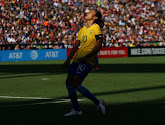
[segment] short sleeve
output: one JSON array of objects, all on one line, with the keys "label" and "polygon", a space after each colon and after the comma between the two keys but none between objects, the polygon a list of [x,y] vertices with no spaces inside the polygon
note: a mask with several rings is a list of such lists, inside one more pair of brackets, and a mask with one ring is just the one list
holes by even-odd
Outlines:
[{"label": "short sleeve", "polygon": [[103,33],[102,32],[100,27],[97,23],[95,26],[95,35],[99,35]]}]

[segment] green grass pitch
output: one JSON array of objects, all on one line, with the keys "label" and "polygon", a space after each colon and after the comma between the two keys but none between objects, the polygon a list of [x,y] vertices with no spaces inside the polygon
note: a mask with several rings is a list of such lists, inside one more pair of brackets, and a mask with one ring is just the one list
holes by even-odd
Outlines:
[{"label": "green grass pitch", "polygon": [[159,56],[157,57],[139,57],[121,58],[99,59],[100,70],[95,71],[91,71],[82,84],[90,90],[96,97],[104,99],[107,112],[106,116],[102,116],[96,109],[96,106],[89,100],[85,98],[78,93],[78,97],[80,100],[80,107],[83,112],[83,116],[64,117],[65,113],[69,112],[72,107],[71,103],[68,100],[68,96],[66,88],[65,89],[66,70],[60,71],[58,69],[65,60],[47,61],[21,62],[8,62],[0,63],[0,114],[1,124],[5,125],[20,124],[24,125],[26,124],[30,125],[35,124],[41,125],[42,124],[47,125],[70,124],[87,124],[118,125],[135,125],[133,124],[142,125],[153,125],[163,123],[165,111],[165,56]]}]

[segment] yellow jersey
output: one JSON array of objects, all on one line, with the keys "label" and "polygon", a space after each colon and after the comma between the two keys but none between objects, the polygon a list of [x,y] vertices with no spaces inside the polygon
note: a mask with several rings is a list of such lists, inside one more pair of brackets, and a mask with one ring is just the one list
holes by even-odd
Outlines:
[{"label": "yellow jersey", "polygon": [[[88,28],[85,26],[79,30],[77,38],[77,40],[80,40],[80,46],[79,50],[76,55],[74,61],[75,62],[77,62],[78,58],[84,57],[85,56],[93,50],[93,49],[96,45],[97,44],[96,41],[95,35],[102,35],[102,32],[100,26],[97,24],[93,24],[92,26]],[[85,60],[86,62],[93,66],[95,65],[96,59],[97,54],[91,56]]]}]

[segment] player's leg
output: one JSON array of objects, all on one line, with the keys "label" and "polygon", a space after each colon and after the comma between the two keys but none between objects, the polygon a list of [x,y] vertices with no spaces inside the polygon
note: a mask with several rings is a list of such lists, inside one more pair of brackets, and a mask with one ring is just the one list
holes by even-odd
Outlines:
[{"label": "player's leg", "polygon": [[68,75],[66,81],[66,87],[68,91],[69,99],[70,97],[73,107],[73,109],[71,110],[72,111],[64,115],[65,116],[81,115],[82,115],[82,111],[81,113],[80,109],[77,99],[77,95],[76,90],[73,85],[73,81],[75,76],[75,73],[78,67],[78,64],[73,62],[70,66],[68,70]]},{"label": "player's leg", "polygon": [[85,63],[80,63],[75,74],[74,81],[73,79],[72,83],[74,87],[75,88],[76,88],[78,92],[79,92],[84,96],[91,100],[97,105],[99,104],[99,100],[87,89],[83,86],[81,85],[83,81],[90,71],[92,70],[93,66],[89,65],[91,64]]},{"label": "player's leg", "polygon": [[[69,96],[73,105],[74,108],[75,109],[70,112],[66,114],[65,115],[65,116],[80,115],[83,113],[80,110],[80,109],[77,99],[77,95],[76,90],[78,91],[84,96],[91,100],[97,105],[100,110],[103,107],[99,108],[101,104],[99,103],[101,103],[91,92],[81,85],[84,79],[87,75],[92,69],[92,65],[91,67],[90,65],[86,63],[87,64],[78,64],[78,67],[77,64],[71,65],[68,71],[68,73],[72,73],[70,74],[68,74],[66,82],[66,86],[68,90]],[[73,76],[73,72],[75,72],[75,73]],[[105,108],[104,106],[103,108]],[[77,70],[74,70],[75,69]]]},{"label": "player's leg", "polygon": [[[77,86],[77,91],[79,92],[84,96],[93,101],[96,105],[98,110],[100,110],[100,111],[104,116],[106,113],[106,108],[105,110],[104,100],[102,99],[98,100],[88,89],[81,85],[82,82],[76,82],[81,80],[77,80],[80,79],[82,80],[82,78],[77,78],[79,77],[78,76],[74,76],[77,77],[75,80],[74,78],[73,84],[76,88]],[[75,84],[77,83],[81,83],[79,85]]]},{"label": "player's leg", "polygon": [[79,92],[84,96],[91,100],[97,105],[99,104],[99,100],[86,88],[84,86],[80,85],[77,89],[78,93]]},{"label": "player's leg", "polygon": [[66,82],[66,88],[68,89],[68,93],[72,103],[73,107],[73,109],[71,110],[72,111],[64,115],[65,116],[81,115],[82,115],[82,111],[80,111],[79,103],[78,103],[77,99],[76,86],[78,86],[73,84],[74,82],[72,81],[75,81],[75,76],[71,74],[68,74]]},{"label": "player's leg", "polygon": [[91,100],[96,104],[98,109],[100,110],[103,115],[105,115],[105,111],[104,100],[100,99],[99,101],[88,89],[81,85],[82,83],[82,82],[88,74],[92,69],[93,67],[87,63],[83,63],[85,64],[80,64],[75,75],[76,75],[73,81],[72,82],[73,85],[77,90],[79,92],[84,96]]},{"label": "player's leg", "polygon": [[73,62],[70,66],[68,70],[68,73],[66,81],[66,87],[68,91],[68,94],[70,98],[75,111],[80,111],[80,110],[77,99],[77,95],[76,90],[73,86],[73,82],[75,75],[75,73],[78,67],[78,64]]},{"label": "player's leg", "polygon": [[72,103],[73,107],[74,110],[73,110],[70,112],[64,115],[66,116],[79,115],[83,113],[80,110],[80,109],[77,99],[77,95],[76,91],[78,87],[79,87],[80,93],[82,90],[82,89],[80,90],[81,87],[78,86],[80,86],[87,74],[86,72],[86,74],[84,73],[86,68],[88,67],[84,64],[76,63],[72,63],[69,68],[68,71],[68,75],[66,81],[66,88],[68,89],[68,93]]},{"label": "player's leg", "polygon": [[66,86],[71,86],[72,84],[73,78],[74,80],[74,75],[72,74],[68,74],[67,76],[66,83],[65,81]]},{"label": "player's leg", "polygon": [[75,111],[80,111],[80,109],[77,99],[77,95],[76,90],[82,94],[84,96],[91,100],[97,105],[99,104],[99,101],[91,92],[81,85],[84,79],[85,78],[79,77],[81,76],[76,76],[69,74],[68,74],[66,82],[66,88],[68,89],[68,93],[72,103],[73,107]]},{"label": "player's leg", "polygon": [[72,84],[74,79],[74,75],[68,74],[66,82],[66,87],[68,91],[68,94],[70,98],[75,111],[80,111],[80,109],[77,99],[77,95],[76,90],[73,85],[74,84]]}]

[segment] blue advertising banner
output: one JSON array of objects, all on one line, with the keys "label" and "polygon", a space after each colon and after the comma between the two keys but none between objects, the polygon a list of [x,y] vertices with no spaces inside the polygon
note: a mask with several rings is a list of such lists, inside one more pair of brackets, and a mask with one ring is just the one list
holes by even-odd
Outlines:
[{"label": "blue advertising banner", "polygon": [[65,49],[47,49],[43,50],[8,50],[0,51],[0,62],[7,62],[24,61],[31,61],[48,60],[63,60],[67,58],[67,50]]}]

